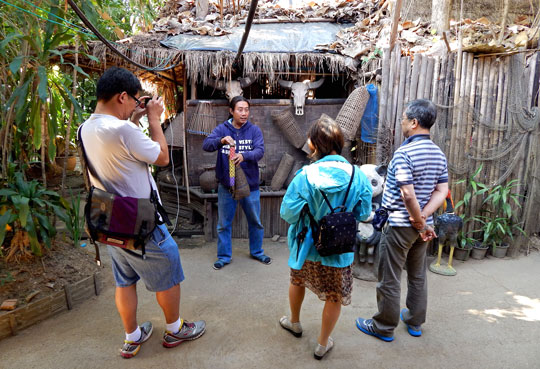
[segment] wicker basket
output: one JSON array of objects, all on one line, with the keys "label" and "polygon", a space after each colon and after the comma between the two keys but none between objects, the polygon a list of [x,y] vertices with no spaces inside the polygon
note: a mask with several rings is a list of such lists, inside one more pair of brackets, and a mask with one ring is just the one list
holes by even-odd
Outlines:
[{"label": "wicker basket", "polygon": [[277,169],[272,179],[271,184],[271,190],[275,191],[279,191],[283,186],[291,170],[294,163],[294,159],[289,153],[284,153],[279,164]]},{"label": "wicker basket", "polygon": [[347,140],[354,140],[362,119],[363,114],[370,96],[365,86],[363,86],[354,90],[347,99],[340,110],[335,120],[341,128]]},{"label": "wicker basket", "polygon": [[301,148],[304,144],[306,140],[306,136],[301,132],[298,126],[294,117],[289,108],[281,111],[273,111],[271,114],[272,120],[279,128],[285,136],[288,141],[296,148]]},{"label": "wicker basket", "polygon": [[250,195],[250,189],[249,184],[245,175],[244,171],[241,166],[237,166],[235,173],[235,183],[233,193],[233,199],[238,200],[246,197]]}]

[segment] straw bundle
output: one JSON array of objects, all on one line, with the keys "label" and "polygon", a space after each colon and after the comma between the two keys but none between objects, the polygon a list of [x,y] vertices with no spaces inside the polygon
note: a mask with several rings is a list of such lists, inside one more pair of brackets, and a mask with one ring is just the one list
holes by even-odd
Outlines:
[{"label": "straw bundle", "polygon": [[216,126],[217,121],[211,101],[199,101],[196,108],[194,113],[189,123],[187,128],[187,132],[194,134],[203,135],[208,136],[213,130]]},{"label": "straw bundle", "polygon": [[294,117],[289,108],[281,111],[273,111],[271,114],[273,123],[277,125],[285,136],[288,141],[296,148],[300,148],[304,145],[306,138],[304,134],[302,134],[298,126]]},{"label": "straw bundle", "polygon": [[362,86],[354,90],[347,99],[340,110],[335,120],[341,128],[347,140],[354,140],[366,106],[369,99],[369,94],[366,87]]}]

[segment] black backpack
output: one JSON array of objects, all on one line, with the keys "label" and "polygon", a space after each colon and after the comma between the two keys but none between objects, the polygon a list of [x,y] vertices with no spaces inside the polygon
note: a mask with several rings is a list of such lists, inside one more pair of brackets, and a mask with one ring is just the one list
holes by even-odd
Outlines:
[{"label": "black backpack", "polygon": [[[356,218],[352,212],[346,212],[346,202],[350,188],[354,178],[355,168],[353,164],[351,176],[342,205],[333,208],[326,195],[321,189],[320,191],[331,212],[323,217],[318,223],[311,213],[307,204],[305,204],[302,212],[309,216],[315,247],[322,257],[333,255],[353,252],[356,240],[357,226]],[[303,241],[308,229],[304,229],[299,235],[299,246]]]}]

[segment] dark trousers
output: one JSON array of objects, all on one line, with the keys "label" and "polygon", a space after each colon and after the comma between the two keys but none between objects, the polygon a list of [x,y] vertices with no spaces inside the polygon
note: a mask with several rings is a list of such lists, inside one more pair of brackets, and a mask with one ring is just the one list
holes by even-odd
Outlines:
[{"label": "dark trousers", "polygon": [[410,325],[419,326],[425,322],[427,306],[427,281],[426,274],[427,266],[426,249],[428,243],[423,241],[416,230],[411,227],[397,227],[385,226],[379,245],[379,253],[377,296],[378,312],[373,316],[374,328],[380,335],[393,336],[393,330],[398,325],[400,313],[401,275],[404,265],[407,269],[408,285],[406,303],[409,313],[404,316],[405,322]]}]

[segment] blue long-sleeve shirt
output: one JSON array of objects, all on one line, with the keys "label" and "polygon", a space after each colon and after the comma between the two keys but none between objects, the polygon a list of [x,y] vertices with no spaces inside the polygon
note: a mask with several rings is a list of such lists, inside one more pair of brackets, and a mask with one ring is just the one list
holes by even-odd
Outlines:
[{"label": "blue long-sleeve shirt", "polygon": [[226,136],[230,136],[236,141],[236,153],[243,155],[244,161],[240,164],[246,176],[251,191],[259,190],[259,174],[258,161],[264,156],[264,141],[262,133],[259,127],[248,121],[239,129],[235,128],[232,124],[232,120],[230,119],[216,127],[208,137],[203,141],[203,150],[210,152],[218,150],[216,165],[216,175],[219,182],[228,189],[230,187],[229,168],[229,153],[230,145],[221,145],[221,139]]},{"label": "blue long-sleeve shirt", "polygon": [[[321,262],[324,266],[339,267],[345,267],[352,264],[354,257],[354,252],[321,257],[318,253],[314,245],[311,227],[307,216],[300,216],[304,205],[307,204],[316,222],[331,211],[322,196],[320,190],[324,191],[333,207],[342,205],[353,168],[341,155],[328,155],[318,161],[299,170],[288,188],[281,205],[280,215],[290,226],[288,232],[288,244],[290,251],[288,264],[290,268],[300,270],[306,260]],[[352,211],[355,215],[356,219],[360,221],[366,219],[371,212],[372,187],[364,173],[356,167],[353,181],[345,203],[346,211]],[[308,230],[304,241],[299,245],[298,234],[307,226]]]}]

